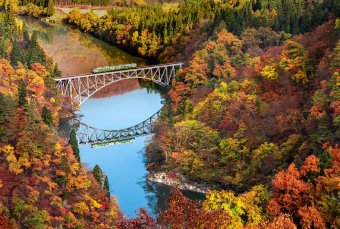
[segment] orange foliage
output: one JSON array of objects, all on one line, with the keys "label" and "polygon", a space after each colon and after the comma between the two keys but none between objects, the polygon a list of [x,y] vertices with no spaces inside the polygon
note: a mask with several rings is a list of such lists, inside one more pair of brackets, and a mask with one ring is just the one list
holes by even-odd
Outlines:
[{"label": "orange foliage", "polygon": [[299,219],[300,223],[303,228],[310,228],[314,227],[319,228],[326,228],[326,221],[332,225],[337,225],[340,221],[340,219],[335,215],[329,214],[337,208],[326,200],[335,193],[333,192],[339,191],[340,175],[340,150],[338,146],[334,147],[328,147],[327,151],[331,154],[332,162],[331,167],[324,169],[324,175],[321,175],[320,164],[320,160],[313,155],[309,156],[304,162],[304,163],[298,170],[292,163],[286,171],[282,171],[278,173],[273,181],[273,198],[268,201],[267,210],[268,213],[273,216],[278,216],[286,212],[292,215],[292,218]]}]

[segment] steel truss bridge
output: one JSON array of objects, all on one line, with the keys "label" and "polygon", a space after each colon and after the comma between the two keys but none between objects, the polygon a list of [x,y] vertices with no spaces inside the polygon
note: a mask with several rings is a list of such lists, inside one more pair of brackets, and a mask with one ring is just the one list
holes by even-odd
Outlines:
[{"label": "steel truss bridge", "polygon": [[[183,65],[183,63],[180,62],[174,63],[151,66],[126,70],[102,73],[70,76],[55,78],[56,83],[62,94],[62,95],[70,97],[81,105],[83,103],[94,94],[105,87],[116,82],[127,79],[139,79],[148,80],[165,87],[170,86],[171,80],[175,77],[176,73]],[[82,122],[79,120],[75,120],[75,123],[78,127],[77,136],[79,144],[91,144],[102,143],[133,138],[148,135],[152,132],[152,124],[160,117],[161,109],[159,111],[144,121],[134,126],[128,128],[117,130],[105,130],[94,127]]]},{"label": "steel truss bridge", "polygon": [[57,78],[55,78],[57,85],[63,95],[70,97],[75,101],[79,102],[80,105],[86,101],[90,97],[98,91],[107,86],[111,84],[122,80],[129,79],[139,79],[148,80],[165,87],[166,86],[170,86],[171,80],[175,77],[177,70],[183,66],[183,63],[179,62],[178,63],[174,63],[151,66],[144,67],[126,70],[117,71],[93,74],[89,74],[73,76],[69,76]]}]

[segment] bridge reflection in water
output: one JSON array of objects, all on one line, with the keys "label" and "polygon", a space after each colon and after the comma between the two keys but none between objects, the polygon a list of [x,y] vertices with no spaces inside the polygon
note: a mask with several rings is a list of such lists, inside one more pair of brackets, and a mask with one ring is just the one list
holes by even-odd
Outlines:
[{"label": "bridge reflection in water", "polygon": [[[71,76],[56,78],[55,80],[59,89],[64,96],[70,97],[75,101],[79,102],[80,105],[86,101],[90,97],[98,91],[111,84],[126,79],[142,79],[151,81],[162,86],[170,86],[171,80],[175,77],[176,73],[184,64],[180,62],[178,63],[174,63],[151,66],[127,70],[85,75]],[[106,143],[114,141],[130,139],[141,136],[149,135],[152,131],[152,124],[160,117],[161,110],[156,113],[144,121],[134,126],[119,130],[105,130],[93,127],[78,120],[76,120],[78,127],[77,135],[79,144],[91,144]]]},{"label": "bridge reflection in water", "polygon": [[83,123],[78,120],[75,122],[78,122],[79,128],[77,133],[78,137],[78,144],[93,144],[110,142],[120,140],[124,140],[142,136],[149,135],[152,131],[152,125],[159,117],[162,109],[144,121],[134,126],[127,128],[119,130],[105,130],[93,127],[87,124]]}]

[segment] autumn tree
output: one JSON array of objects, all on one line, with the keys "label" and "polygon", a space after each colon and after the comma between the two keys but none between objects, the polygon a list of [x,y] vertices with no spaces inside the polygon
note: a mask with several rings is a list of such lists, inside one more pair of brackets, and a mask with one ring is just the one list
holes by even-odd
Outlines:
[{"label": "autumn tree", "polygon": [[270,215],[277,216],[289,212],[292,216],[302,227],[307,228],[315,227],[318,228],[326,228],[326,225],[335,225],[339,222],[334,211],[334,210],[340,206],[335,202],[340,199],[337,193],[335,192],[336,188],[333,183],[337,178],[339,174],[339,170],[338,166],[339,160],[339,148],[328,147],[327,151],[331,154],[332,165],[322,166],[325,170],[321,171],[319,158],[313,155],[308,157],[300,168],[296,168],[295,164],[291,164],[287,170],[278,173],[273,181],[273,198],[268,202],[267,211]]},{"label": "autumn tree", "polygon": [[304,84],[308,82],[308,76],[310,69],[309,63],[308,54],[305,49],[302,45],[294,41],[290,40],[289,40],[285,42],[284,46],[283,57],[280,62],[280,67],[284,69],[285,72],[289,73],[289,74],[291,78],[294,82]]},{"label": "autumn tree", "polygon": [[51,111],[45,106],[44,105],[42,112],[42,118],[45,123],[50,126],[53,126],[53,120]]}]

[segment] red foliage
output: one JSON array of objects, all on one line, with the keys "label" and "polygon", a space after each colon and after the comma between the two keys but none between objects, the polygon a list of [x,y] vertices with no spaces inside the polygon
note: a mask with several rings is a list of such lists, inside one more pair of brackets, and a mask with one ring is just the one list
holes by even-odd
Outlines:
[{"label": "red foliage", "polygon": [[304,163],[298,170],[292,163],[286,171],[282,171],[278,173],[273,181],[273,198],[268,201],[267,208],[268,214],[278,217],[282,214],[288,213],[304,228],[326,228],[326,222],[335,225],[338,223],[336,214],[333,213],[336,207],[324,201],[339,190],[340,156],[340,150],[338,146],[335,147],[328,147],[328,151],[331,155],[332,161],[332,165],[323,171],[324,175],[321,175],[320,162],[319,158],[313,155],[309,156],[304,162]]},{"label": "red foliage", "polygon": [[289,215],[286,215],[284,214],[277,217],[272,221],[274,222],[265,222],[259,225],[251,227],[251,229],[295,229],[297,228],[292,219]]},{"label": "red foliage", "polygon": [[138,215],[136,218],[128,220],[129,219],[124,218],[117,223],[116,227],[120,229],[129,229],[142,228],[149,229],[154,228],[158,228],[156,221],[152,218],[144,208],[143,208],[139,210]]},{"label": "red foliage", "polygon": [[187,94],[189,91],[189,86],[188,86],[182,82],[173,82],[172,84],[172,88],[170,92],[169,91],[169,95],[172,101],[172,109],[175,111],[177,111],[178,105],[181,99],[181,97],[187,95]]},{"label": "red foliage", "polygon": [[117,228],[123,229],[146,228],[170,228],[174,229],[193,228],[223,228],[230,223],[230,217],[226,212],[222,210],[210,211],[206,211],[202,208],[194,201],[186,198],[179,190],[175,189],[172,191],[172,195],[168,202],[168,209],[160,213],[160,216],[155,220],[149,215],[145,209],[141,209],[138,214],[137,218],[131,219],[127,219],[125,218],[118,222]]},{"label": "red foliage", "polygon": [[13,228],[9,220],[1,211],[0,214],[0,228],[3,229],[11,229]]}]

